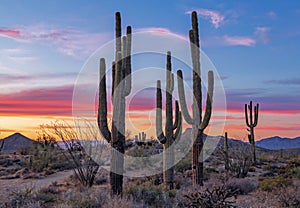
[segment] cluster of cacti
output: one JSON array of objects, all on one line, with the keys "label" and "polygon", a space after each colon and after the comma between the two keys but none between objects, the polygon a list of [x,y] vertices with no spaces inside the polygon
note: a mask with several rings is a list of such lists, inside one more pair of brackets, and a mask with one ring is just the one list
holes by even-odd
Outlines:
[{"label": "cluster of cacti", "polygon": [[112,193],[118,195],[122,193],[123,179],[124,163],[125,141],[125,98],[131,93],[131,26],[127,27],[127,35],[122,37],[121,26],[121,17],[119,11],[116,14],[116,43],[115,60],[112,65],[112,102],[113,106],[112,127],[111,132],[108,127],[107,116],[106,80],[106,70],[105,59],[101,57],[100,64],[100,74],[99,95],[98,118],[98,125],[102,135],[111,145],[112,149],[111,153],[110,176],[110,181]]},{"label": "cluster of cacti", "polygon": [[230,158],[229,160],[228,136],[228,134],[229,133],[225,132],[224,140],[224,144],[222,154],[224,161],[225,165],[225,169],[228,173],[229,172],[238,178],[242,178],[246,177],[249,170],[251,166],[251,160],[247,150],[247,148],[240,147],[236,147],[234,151],[231,151]]},{"label": "cluster of cacti", "polygon": [[189,36],[191,52],[192,59],[193,73],[193,91],[192,118],[189,114],[185,98],[182,70],[177,70],[178,86],[179,98],[182,112],[185,120],[188,124],[192,125],[192,135],[194,143],[192,149],[192,159],[193,185],[203,185],[203,158],[201,152],[203,148],[203,132],[209,123],[212,111],[212,103],[214,83],[214,76],[212,71],[208,71],[208,88],[207,93],[206,108],[205,113],[202,119],[202,93],[201,80],[200,61],[199,36],[197,14],[194,10],[192,13],[192,28],[189,32]]},{"label": "cluster of cacti", "polygon": [[146,140],[146,133],[142,132],[137,135],[135,135],[135,141],[145,142]]},{"label": "cluster of cacti", "polygon": [[[247,107],[247,104],[245,104],[245,114],[246,124],[248,127],[247,129],[249,133],[248,135],[248,139],[251,147],[251,155],[252,163],[255,164],[256,162],[255,146],[254,129],[257,125],[258,121],[258,116],[259,104],[257,104],[254,108],[254,114],[253,116],[252,105],[252,101],[250,101],[250,103]],[[250,114],[248,120],[248,108]]]},{"label": "cluster of cacti", "polygon": [[180,138],[181,133],[182,129],[182,120],[181,113],[179,109],[178,101],[175,102],[176,106],[175,115],[175,120],[173,124],[173,112],[172,99],[172,95],[174,88],[174,75],[172,74],[171,59],[171,52],[167,52],[166,75],[166,110],[165,108],[166,116],[165,133],[163,132],[162,125],[162,97],[161,84],[160,80],[157,81],[156,108],[156,133],[157,137],[162,144],[164,148],[163,159],[164,183],[168,189],[174,189],[174,163],[175,159],[174,150],[174,145],[172,145],[175,140]]}]

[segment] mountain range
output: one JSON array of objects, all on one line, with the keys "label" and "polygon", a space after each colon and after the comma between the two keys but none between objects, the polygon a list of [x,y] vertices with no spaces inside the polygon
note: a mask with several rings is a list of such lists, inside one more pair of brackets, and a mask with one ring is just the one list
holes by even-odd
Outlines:
[{"label": "mountain range", "polygon": [[[274,137],[267,138],[257,141],[256,142],[256,146],[266,149],[272,150],[287,149],[291,149],[300,148],[300,137],[292,138],[282,138],[278,136],[274,136]],[[7,153],[11,153],[19,151],[22,148],[27,146],[31,146],[35,141],[19,133],[15,133],[3,139],[4,141],[4,145],[2,151],[2,152]],[[191,129],[186,129],[182,136],[187,135],[185,136],[191,135]],[[232,139],[229,140],[235,143],[235,142],[244,143],[243,141]]]},{"label": "mountain range", "polygon": [[282,138],[278,136],[274,136],[274,137],[267,138],[257,141],[256,142],[256,146],[268,149],[274,150],[285,149],[289,149],[300,148],[300,137],[292,138],[294,139],[288,138]]}]

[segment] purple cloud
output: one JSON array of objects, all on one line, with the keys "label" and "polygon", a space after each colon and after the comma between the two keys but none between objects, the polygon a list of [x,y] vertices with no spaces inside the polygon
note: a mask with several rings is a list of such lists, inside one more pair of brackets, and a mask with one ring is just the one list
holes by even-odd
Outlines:
[{"label": "purple cloud", "polygon": [[297,78],[284,79],[278,80],[269,80],[265,82],[267,83],[274,84],[289,85],[300,85],[300,79],[299,77]]}]

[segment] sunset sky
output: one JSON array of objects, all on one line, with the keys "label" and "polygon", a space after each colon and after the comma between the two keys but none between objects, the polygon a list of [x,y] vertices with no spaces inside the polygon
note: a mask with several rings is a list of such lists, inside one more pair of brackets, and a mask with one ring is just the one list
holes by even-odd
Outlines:
[{"label": "sunset sky", "polygon": [[[35,0],[0,0],[0,17],[0,137],[2,138],[15,132],[20,132],[34,139],[39,125],[62,119],[72,122],[72,102],[73,90],[77,77],[88,57],[97,49],[114,38],[114,13],[119,10],[122,15],[122,26],[131,25],[134,31],[151,31],[155,33],[168,33],[185,39],[191,26],[189,13],[195,9],[199,14],[201,48],[211,60],[223,81],[227,105],[227,116],[225,128],[231,138],[245,139],[247,135],[244,113],[244,104],[251,100],[260,103],[259,122],[256,128],[257,139],[272,136],[293,137],[300,136],[300,24],[300,1],[259,1],[213,1],[187,0],[143,1],[139,0],[117,1],[92,0],[88,1],[64,0],[39,1]],[[155,101],[155,92],[150,96],[136,96],[135,105],[130,106],[131,121],[137,125],[131,130],[134,135],[141,131],[147,131],[154,113]],[[137,64],[133,63],[133,71],[137,70]],[[149,130],[148,135],[154,133]],[[97,67],[94,73],[98,73]]]}]

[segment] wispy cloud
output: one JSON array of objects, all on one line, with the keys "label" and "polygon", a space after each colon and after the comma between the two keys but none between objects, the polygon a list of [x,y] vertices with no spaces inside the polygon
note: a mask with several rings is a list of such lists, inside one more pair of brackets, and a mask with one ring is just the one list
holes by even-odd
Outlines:
[{"label": "wispy cloud", "polygon": [[52,29],[44,25],[35,25],[33,26],[27,26],[11,29],[0,29],[0,36],[13,39],[17,41],[26,42],[38,42],[54,44],[57,47],[58,51],[66,55],[71,56],[78,58],[85,58],[88,56],[109,39],[109,35],[105,33],[91,33],[78,30],[74,29]]},{"label": "wispy cloud", "polygon": [[17,39],[21,38],[21,32],[19,30],[15,29],[0,29],[0,36],[5,37],[13,38]]},{"label": "wispy cloud", "polygon": [[273,84],[289,85],[300,85],[300,78],[298,77],[294,78],[287,79],[275,80],[270,80],[266,81],[266,83]]},{"label": "wispy cloud", "polygon": [[22,65],[30,63],[38,59],[39,58],[29,55],[29,51],[19,48],[9,48],[7,49],[0,49],[0,56],[3,56],[9,60],[14,62],[14,63]]},{"label": "wispy cloud", "polygon": [[260,107],[262,111],[267,113],[274,114],[291,114],[300,113],[300,108],[298,104],[300,95],[280,94],[269,94],[265,89],[261,88],[256,89],[227,90],[226,96],[227,102],[228,100],[227,106],[229,111],[234,112],[242,112],[244,109],[244,104],[248,103],[250,99],[251,100],[256,103],[256,102],[260,103]]},{"label": "wispy cloud", "polygon": [[243,36],[231,36],[225,35],[224,37],[223,35],[223,40],[225,45],[236,46],[254,46],[256,44],[256,40],[252,38]]},{"label": "wispy cloud", "polygon": [[149,27],[145,28],[139,28],[135,29],[135,32],[145,32],[149,33],[148,32],[160,35],[171,34],[172,34],[172,35],[184,40],[189,40],[188,37],[189,36],[180,35],[182,34],[177,34],[166,28],[156,27]]},{"label": "wispy cloud", "polygon": [[225,16],[218,12],[219,11],[205,9],[201,8],[200,9],[192,10],[185,12],[186,14],[190,14],[194,11],[196,11],[199,16],[205,19],[209,19],[211,23],[212,24],[213,24],[215,28],[219,28],[222,23],[223,25],[225,18]]},{"label": "wispy cloud", "polygon": [[269,42],[268,31],[269,33],[270,29],[269,27],[256,27],[255,31],[254,35],[255,34],[256,37],[257,35],[257,38],[265,44]]}]

